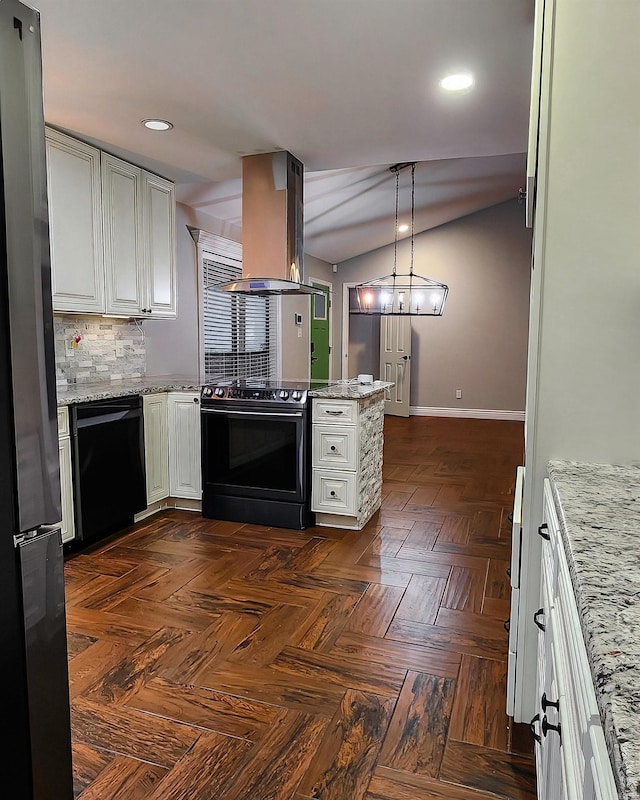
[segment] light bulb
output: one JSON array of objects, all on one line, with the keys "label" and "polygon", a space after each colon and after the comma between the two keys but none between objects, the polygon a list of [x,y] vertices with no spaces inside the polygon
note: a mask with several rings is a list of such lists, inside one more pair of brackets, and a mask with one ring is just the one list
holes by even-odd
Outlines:
[{"label": "light bulb", "polygon": [[146,119],[142,120],[142,124],[147,128],[151,130],[158,131],[165,131],[169,130],[173,128],[173,124],[167,120],[157,119]]},{"label": "light bulb", "polygon": [[474,84],[474,78],[472,74],[468,73],[459,73],[445,76],[439,82],[440,87],[446,91],[453,92],[461,92],[472,88]]},{"label": "light bulb", "polygon": [[422,293],[418,292],[414,294],[414,297],[416,310],[419,310],[421,304],[423,299],[423,297]]},{"label": "light bulb", "polygon": [[409,225],[405,223],[403,223],[398,226],[398,232],[400,233],[404,233],[408,231],[409,229]]},{"label": "light bulb", "polygon": [[373,294],[370,292],[368,292],[364,294],[364,300],[366,305],[368,306],[372,303],[373,299]]},{"label": "light bulb", "polygon": [[430,298],[432,305],[434,310],[436,310],[441,301],[442,297],[439,293],[433,293]]}]

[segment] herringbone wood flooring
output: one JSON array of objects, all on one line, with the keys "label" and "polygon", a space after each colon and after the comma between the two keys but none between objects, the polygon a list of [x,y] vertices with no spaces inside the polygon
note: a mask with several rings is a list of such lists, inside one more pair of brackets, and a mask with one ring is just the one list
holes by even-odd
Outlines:
[{"label": "herringbone wood flooring", "polygon": [[384,506],[362,532],[313,527],[301,532],[209,520],[192,513],[169,511],[135,526],[100,547],[67,559],[66,572],[75,787],[82,800],[402,800],[534,798],[534,766],[520,730],[511,728],[504,712],[509,601],[510,513],[516,468],[522,457],[522,424],[505,422],[422,418],[386,419]]}]

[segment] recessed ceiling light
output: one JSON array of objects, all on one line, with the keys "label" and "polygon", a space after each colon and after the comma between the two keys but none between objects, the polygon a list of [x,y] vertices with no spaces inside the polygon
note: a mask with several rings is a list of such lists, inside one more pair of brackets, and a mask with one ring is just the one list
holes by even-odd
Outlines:
[{"label": "recessed ceiling light", "polygon": [[445,77],[440,80],[439,84],[442,89],[452,92],[458,92],[470,89],[474,84],[474,78],[472,74],[468,73],[458,73],[445,76]]},{"label": "recessed ceiling light", "polygon": [[146,119],[142,120],[142,124],[147,128],[151,130],[158,131],[164,131],[169,130],[173,128],[173,124],[165,120],[159,119]]},{"label": "recessed ceiling light", "polygon": [[407,232],[409,229],[409,225],[405,223],[398,225],[398,232],[401,233]]}]

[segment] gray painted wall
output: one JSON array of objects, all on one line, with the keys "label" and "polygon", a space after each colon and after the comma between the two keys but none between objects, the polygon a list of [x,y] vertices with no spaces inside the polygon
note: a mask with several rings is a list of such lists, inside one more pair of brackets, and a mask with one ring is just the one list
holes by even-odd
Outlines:
[{"label": "gray painted wall", "polygon": [[[411,406],[522,411],[525,406],[531,245],[531,232],[525,228],[523,208],[514,201],[509,201],[428,231],[415,237],[414,272],[447,284],[451,290],[443,317],[416,317],[412,318]],[[342,283],[362,281],[391,273],[393,265],[393,246],[388,246],[339,264],[335,289],[342,298]],[[379,334],[371,320],[355,320],[350,351],[349,378],[363,371],[378,374]],[[409,272],[409,240],[403,240],[398,248],[398,272]],[[341,337],[341,315],[335,314],[335,333]],[[455,399],[455,389],[462,389],[462,400]]]},{"label": "gray painted wall", "polygon": [[[199,212],[183,204],[178,204],[176,212],[177,242],[177,318],[173,320],[146,320],[142,323],[145,329],[147,376],[172,375],[196,378],[199,372],[199,344],[198,277],[197,249],[186,226],[196,227],[241,242],[240,229],[236,226],[230,226],[222,221]],[[282,297],[280,336],[282,348],[282,378],[287,379],[309,378],[309,297]],[[333,278],[330,264],[305,254],[305,280],[316,278],[328,282]],[[294,317],[295,312],[303,314],[302,337],[298,338]],[[340,350],[335,345],[334,343],[333,354]]]},{"label": "gray painted wall", "polygon": [[183,204],[177,204],[176,214],[177,262],[177,318],[172,320],[145,320],[143,324],[146,336],[147,376],[168,375],[197,377],[199,373],[199,344],[198,279],[197,248],[186,226],[196,227],[238,241],[238,230],[229,226],[225,226],[221,221],[198,212]]},{"label": "gray painted wall", "polygon": [[[310,373],[310,321],[311,305],[309,296],[282,296],[281,301],[280,331],[281,353],[281,376],[283,380],[308,380]],[[315,279],[328,283],[332,281],[331,265],[305,253],[304,260],[304,280],[308,283]],[[295,326],[295,313],[301,314],[303,318],[301,326]],[[336,351],[335,345],[331,354],[335,355]],[[333,376],[337,375],[334,370]]]}]

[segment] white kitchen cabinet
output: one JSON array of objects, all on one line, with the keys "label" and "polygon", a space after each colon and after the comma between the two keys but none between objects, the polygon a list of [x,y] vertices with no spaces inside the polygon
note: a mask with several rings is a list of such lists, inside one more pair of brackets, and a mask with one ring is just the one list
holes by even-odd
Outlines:
[{"label": "white kitchen cabinet", "polygon": [[167,393],[161,393],[143,396],[146,482],[147,492],[147,506],[151,505],[167,498],[169,494],[169,469]]},{"label": "white kitchen cabinet", "polygon": [[61,527],[61,535],[63,544],[75,539],[75,524],[73,500],[73,480],[69,423],[67,406],[58,409],[59,458],[62,514]]},{"label": "white kitchen cabinet", "polygon": [[101,166],[104,233],[105,299],[107,314],[141,315],[143,307],[143,277],[144,255],[142,197],[142,169],[102,152]]},{"label": "white kitchen cabinet", "polygon": [[176,312],[175,201],[173,184],[103,152],[102,157],[102,183],[104,222],[106,313],[159,318],[174,317]]},{"label": "white kitchen cabinet", "polygon": [[100,313],[105,311],[104,288],[104,269],[100,164],[100,150],[48,128],[46,134],[47,171],[53,302],[54,311]]},{"label": "white kitchen cabinet", "polygon": [[358,480],[359,454],[357,449],[358,433],[358,404],[356,400],[322,399],[313,398],[312,451],[312,510],[318,514],[317,524],[332,524],[338,527],[356,527],[355,519],[357,513],[359,484]]},{"label": "white kitchen cabinet", "polygon": [[146,314],[156,318],[176,317],[176,257],[175,218],[175,191],[173,183],[146,172],[143,174],[144,210],[144,238],[145,242],[144,275],[144,286],[145,296],[143,308]]},{"label": "white kitchen cabinet", "polygon": [[200,409],[199,394],[194,392],[170,392],[168,396],[168,422],[169,476],[170,496],[177,498],[201,500],[201,464]]},{"label": "white kitchen cabinet", "polygon": [[538,630],[537,689],[537,710],[531,726],[537,737],[535,747],[538,797],[542,800],[550,798],[566,798],[570,800],[594,800],[600,798],[615,800],[617,791],[607,750],[569,571],[549,482],[544,482],[543,522],[540,529],[542,544],[540,606],[534,617]]},{"label": "white kitchen cabinet", "polygon": [[312,481],[311,508],[316,514],[316,524],[351,529],[361,529],[381,504],[384,392],[377,395],[356,399],[314,397],[312,408]]},{"label": "white kitchen cabinet", "polygon": [[176,271],[175,192],[173,183],[73,138],[47,129],[47,158],[54,311],[124,315],[135,317],[171,318],[176,316]]}]

